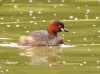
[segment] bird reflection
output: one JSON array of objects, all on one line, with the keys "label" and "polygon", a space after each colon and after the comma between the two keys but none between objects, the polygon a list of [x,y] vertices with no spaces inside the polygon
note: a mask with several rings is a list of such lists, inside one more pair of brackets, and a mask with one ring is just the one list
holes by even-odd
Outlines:
[{"label": "bird reflection", "polygon": [[31,60],[29,64],[30,65],[44,65],[55,66],[61,64],[62,64],[62,61],[61,63],[59,59],[62,55],[62,48],[61,48],[57,46],[50,47],[52,46],[48,47],[30,47],[24,48],[25,50],[26,51],[19,54],[22,56],[26,56],[30,58]]}]

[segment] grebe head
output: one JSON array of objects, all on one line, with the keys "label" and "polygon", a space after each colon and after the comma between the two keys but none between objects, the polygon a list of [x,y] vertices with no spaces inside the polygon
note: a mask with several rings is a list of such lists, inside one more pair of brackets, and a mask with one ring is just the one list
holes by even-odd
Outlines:
[{"label": "grebe head", "polygon": [[66,31],[64,32],[68,32],[70,31],[65,28],[63,23],[57,20],[55,20],[49,24],[48,27],[48,31],[49,35],[55,35],[53,36],[57,35],[57,32]]}]

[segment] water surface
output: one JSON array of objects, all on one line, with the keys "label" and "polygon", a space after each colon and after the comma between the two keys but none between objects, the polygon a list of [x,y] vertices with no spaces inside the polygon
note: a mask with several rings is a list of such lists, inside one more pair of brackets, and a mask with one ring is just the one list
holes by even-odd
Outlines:
[{"label": "water surface", "polygon": [[[48,0],[0,0],[0,74],[22,74],[20,73],[29,74],[100,74],[100,24],[100,1],[98,0]],[[49,23],[49,22],[53,20],[53,19],[57,19],[63,22],[64,22],[66,28],[70,30],[70,32],[68,33],[62,32],[58,34],[63,38],[64,42],[65,45],[53,47],[27,47],[20,47],[16,44],[20,36],[23,36],[32,31],[39,30],[46,30]]]}]

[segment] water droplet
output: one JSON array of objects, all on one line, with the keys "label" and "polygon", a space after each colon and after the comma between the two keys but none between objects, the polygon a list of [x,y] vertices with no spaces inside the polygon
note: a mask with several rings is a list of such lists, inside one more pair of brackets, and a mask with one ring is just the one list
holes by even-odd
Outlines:
[{"label": "water droplet", "polygon": [[65,1],[66,0],[62,0],[63,4]]},{"label": "water droplet", "polygon": [[4,60],[7,61],[9,60]]},{"label": "water droplet", "polygon": [[76,21],[79,19],[77,18],[73,19]]},{"label": "water droplet", "polygon": [[41,14],[43,12],[39,11],[38,10],[38,14]]},{"label": "water droplet", "polygon": [[73,32],[74,35],[76,32]]},{"label": "water droplet", "polygon": [[67,62],[63,61],[63,65],[64,64]]},{"label": "water droplet", "polygon": [[88,15],[85,15],[86,18],[88,18]]},{"label": "water droplet", "polygon": [[34,12],[32,10],[28,12],[31,14]]},{"label": "water droplet", "polygon": [[87,8],[86,12],[90,12],[89,8],[88,10]]},{"label": "water droplet", "polygon": [[91,51],[91,49],[88,49],[88,51]]},{"label": "water droplet", "polygon": [[52,64],[51,62],[49,65],[50,67],[54,65]]},{"label": "water droplet", "polygon": [[19,62],[5,62],[5,64],[13,64],[14,65],[18,63]]},{"label": "water droplet", "polygon": [[3,24],[3,22],[0,22],[0,24]]},{"label": "water droplet", "polygon": [[60,4],[60,6],[63,6],[63,4]]},{"label": "water droplet", "polygon": [[83,64],[80,64],[81,67]]},{"label": "water droplet", "polygon": [[96,19],[99,19],[98,15],[97,17],[96,15]]},{"label": "water droplet", "polygon": [[64,20],[64,22],[68,20],[64,19],[63,22]]},{"label": "water droplet", "polygon": [[20,56],[25,56],[25,53],[19,53]]},{"label": "water droplet", "polygon": [[16,5],[14,5],[14,8],[18,8],[18,6]]},{"label": "water droplet", "polygon": [[97,68],[100,68],[98,65]]},{"label": "water droplet", "polygon": [[48,47],[51,48],[52,48],[52,46]]},{"label": "water droplet", "polygon": [[56,4],[55,6],[54,4],[54,8],[57,8]]},{"label": "water droplet", "polygon": [[31,12],[29,15],[32,16]]},{"label": "water droplet", "polygon": [[51,0],[48,0],[48,2],[51,2]]},{"label": "water droplet", "polygon": [[29,33],[29,31],[26,31],[26,33]]},{"label": "water droplet", "polygon": [[28,62],[25,62],[26,65]]},{"label": "water droplet", "polygon": [[33,23],[35,21],[30,21],[30,23]]},{"label": "water droplet", "polygon": [[42,20],[42,22],[47,22],[44,20]]},{"label": "water droplet", "polygon": [[3,72],[2,69],[1,72]]},{"label": "water droplet", "polygon": [[16,25],[16,27],[19,27],[19,25]]},{"label": "water droplet", "polygon": [[9,25],[7,25],[7,27],[12,27]]},{"label": "water droplet", "polygon": [[32,0],[29,0],[30,3],[32,3]]},{"label": "water droplet", "polygon": [[79,10],[80,8],[78,5],[77,9]]},{"label": "water droplet", "polygon": [[18,22],[21,20],[17,19],[17,23]]},{"label": "water droplet", "polygon": [[33,17],[34,20],[36,17]]},{"label": "water droplet", "polygon": [[74,17],[72,16],[68,17],[72,19]]},{"label": "water droplet", "polygon": [[36,21],[34,24],[37,25]]},{"label": "water droplet", "polygon": [[100,0],[98,0],[99,1],[100,3]]},{"label": "water droplet", "polygon": [[15,2],[15,0],[12,0],[12,2]]},{"label": "water droplet", "polygon": [[83,38],[83,40],[87,40],[87,38]]},{"label": "water droplet", "polygon": [[8,70],[7,68],[6,72],[10,71]]},{"label": "water droplet", "polygon": [[71,40],[68,40],[69,43]]},{"label": "water droplet", "polygon": [[54,13],[54,16],[56,16],[56,13]]},{"label": "water droplet", "polygon": [[85,64],[88,62],[83,62]]},{"label": "water droplet", "polygon": [[64,34],[61,36],[66,36]]},{"label": "water droplet", "polygon": [[97,25],[93,24],[93,28],[94,27]]},{"label": "water droplet", "polygon": [[100,61],[97,61],[98,64]]},{"label": "water droplet", "polygon": [[99,33],[100,31],[100,30],[98,31]]},{"label": "water droplet", "polygon": [[0,19],[3,20],[4,18],[5,17],[1,17]]}]

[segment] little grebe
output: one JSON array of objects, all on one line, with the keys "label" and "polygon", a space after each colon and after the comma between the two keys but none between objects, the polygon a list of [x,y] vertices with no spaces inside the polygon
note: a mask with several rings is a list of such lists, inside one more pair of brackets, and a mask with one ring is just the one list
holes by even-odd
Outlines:
[{"label": "little grebe", "polygon": [[63,44],[63,41],[61,37],[57,35],[59,34],[56,33],[63,31],[68,32],[70,31],[65,28],[63,23],[57,20],[55,20],[49,24],[46,32],[46,30],[40,30],[34,31],[28,34],[28,36],[21,36],[18,42],[19,45],[22,46],[55,46],[61,44]]}]

